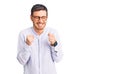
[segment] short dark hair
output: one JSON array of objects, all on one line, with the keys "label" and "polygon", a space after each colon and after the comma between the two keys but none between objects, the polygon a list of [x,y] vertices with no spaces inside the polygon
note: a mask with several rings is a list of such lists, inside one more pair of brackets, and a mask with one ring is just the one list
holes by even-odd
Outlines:
[{"label": "short dark hair", "polygon": [[31,15],[33,15],[33,12],[36,11],[45,10],[47,14],[46,14],[48,17],[48,12],[47,7],[41,4],[37,4],[33,5],[33,6],[31,10]]}]

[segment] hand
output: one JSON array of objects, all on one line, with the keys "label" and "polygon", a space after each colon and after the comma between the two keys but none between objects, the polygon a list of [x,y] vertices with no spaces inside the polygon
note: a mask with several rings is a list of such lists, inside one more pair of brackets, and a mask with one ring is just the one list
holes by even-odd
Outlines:
[{"label": "hand", "polygon": [[55,36],[53,34],[49,33],[48,32],[48,37],[51,45],[53,46],[53,45],[56,41]]},{"label": "hand", "polygon": [[34,36],[32,35],[28,35],[26,39],[26,43],[30,46],[32,43],[34,39]]}]

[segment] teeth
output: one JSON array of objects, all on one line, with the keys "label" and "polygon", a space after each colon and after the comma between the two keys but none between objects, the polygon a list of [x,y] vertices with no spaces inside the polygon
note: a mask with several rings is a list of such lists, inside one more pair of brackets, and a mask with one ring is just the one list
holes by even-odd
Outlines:
[{"label": "teeth", "polygon": [[38,26],[42,26],[42,24],[38,24]]}]

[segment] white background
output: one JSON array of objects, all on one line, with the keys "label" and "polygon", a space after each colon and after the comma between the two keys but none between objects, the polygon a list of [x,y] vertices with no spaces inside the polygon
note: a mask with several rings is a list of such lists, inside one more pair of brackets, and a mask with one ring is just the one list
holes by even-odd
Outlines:
[{"label": "white background", "polygon": [[16,58],[17,52],[17,47],[18,35],[20,31],[24,29],[32,26],[32,22],[30,20],[30,10],[34,3],[41,3],[45,4],[48,8],[49,16],[47,26],[53,27],[53,28],[57,29],[61,38],[63,45],[64,58],[61,62],[56,64],[56,66],[58,74],[120,74],[120,4],[119,0],[0,0],[0,74],[23,74],[23,69],[22,65],[19,64]]}]

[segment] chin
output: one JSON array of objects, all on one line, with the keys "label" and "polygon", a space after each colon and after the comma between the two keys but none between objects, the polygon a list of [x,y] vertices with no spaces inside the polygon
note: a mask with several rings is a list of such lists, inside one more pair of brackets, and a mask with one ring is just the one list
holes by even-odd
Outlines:
[{"label": "chin", "polygon": [[45,28],[38,28],[38,30],[43,30]]}]

